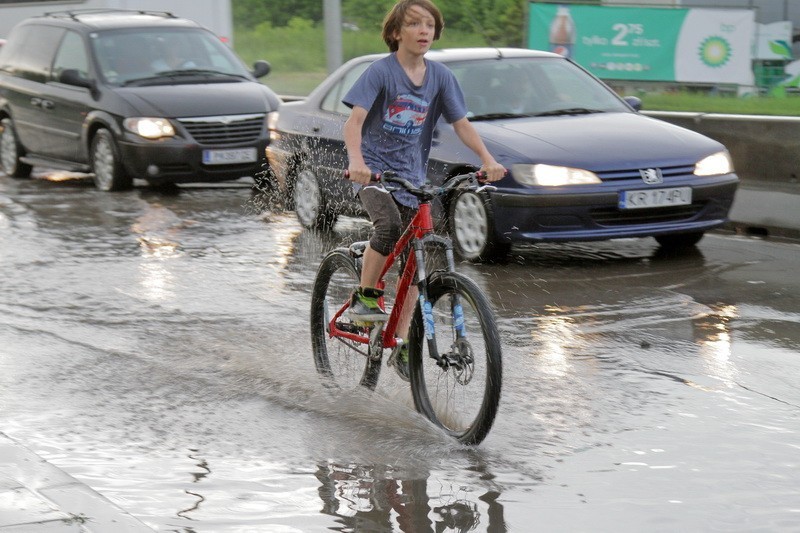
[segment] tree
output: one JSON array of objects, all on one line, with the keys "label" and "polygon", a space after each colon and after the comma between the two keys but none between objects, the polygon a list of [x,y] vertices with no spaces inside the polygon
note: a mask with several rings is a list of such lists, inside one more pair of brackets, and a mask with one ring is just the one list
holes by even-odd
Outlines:
[{"label": "tree", "polygon": [[[527,0],[434,0],[445,17],[447,29],[482,35],[488,45],[501,46],[523,46],[523,41]],[[315,24],[321,23],[323,16],[323,0],[232,0],[234,24],[242,29],[251,29],[260,24],[267,23],[273,27],[286,27],[290,20],[300,18],[308,20]],[[352,23],[366,31],[380,31],[383,19],[388,10],[394,5],[395,0],[342,0],[342,21]]]},{"label": "tree", "polygon": [[275,27],[282,27],[287,25],[292,18],[301,18],[309,20],[315,23],[322,21],[323,15],[323,0],[232,0],[233,21],[235,26],[245,29],[251,29],[266,22]]}]

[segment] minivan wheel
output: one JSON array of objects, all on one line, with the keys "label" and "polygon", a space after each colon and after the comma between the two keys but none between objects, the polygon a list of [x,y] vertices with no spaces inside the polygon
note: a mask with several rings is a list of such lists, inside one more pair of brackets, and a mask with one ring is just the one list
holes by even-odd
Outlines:
[{"label": "minivan wheel", "polygon": [[466,260],[477,262],[482,261],[492,261],[504,258],[510,250],[510,243],[497,243],[494,234],[494,226],[487,200],[482,196],[473,192],[463,192],[452,201],[448,218],[450,233],[457,253]]},{"label": "minivan wheel", "polygon": [[303,227],[313,230],[330,230],[337,220],[337,214],[328,208],[328,203],[320,186],[316,174],[307,167],[298,172],[294,186],[293,196],[296,216]]},{"label": "minivan wheel", "polygon": [[130,189],[133,185],[133,180],[126,172],[121,162],[118,148],[111,133],[105,129],[101,129],[96,132],[91,145],[91,166],[94,173],[94,184],[101,191],[117,191]]},{"label": "minivan wheel", "polygon": [[32,166],[22,162],[20,159],[23,155],[22,150],[17,138],[11,118],[3,118],[0,122],[2,129],[0,133],[0,160],[3,172],[9,176],[14,177],[22,178],[30,176],[32,170]]}]

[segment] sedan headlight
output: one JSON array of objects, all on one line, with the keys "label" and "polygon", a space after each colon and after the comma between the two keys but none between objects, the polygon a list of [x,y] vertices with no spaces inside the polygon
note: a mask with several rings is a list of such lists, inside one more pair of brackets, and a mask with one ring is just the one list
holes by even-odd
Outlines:
[{"label": "sedan headlight", "polygon": [[123,122],[125,129],[135,134],[148,139],[157,139],[165,137],[174,137],[175,131],[169,120],[162,118],[137,117],[125,119]]},{"label": "sedan headlight", "polygon": [[711,176],[729,174],[734,171],[731,157],[727,151],[722,151],[707,157],[696,163],[695,167],[694,174],[698,176]]},{"label": "sedan headlight", "polygon": [[591,171],[575,168],[542,164],[526,165],[528,164],[517,164],[512,166],[513,177],[518,182],[525,185],[542,186],[558,186],[573,185],[596,184],[601,183],[599,177]]}]

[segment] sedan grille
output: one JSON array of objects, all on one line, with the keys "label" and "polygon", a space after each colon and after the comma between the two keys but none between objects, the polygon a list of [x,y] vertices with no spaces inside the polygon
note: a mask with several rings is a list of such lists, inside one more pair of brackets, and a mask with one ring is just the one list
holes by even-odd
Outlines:
[{"label": "sedan grille", "polygon": [[[595,172],[602,181],[629,180],[633,179],[637,180],[641,180],[640,168],[635,169],[617,170]],[[680,165],[682,166],[659,167],[665,180],[673,177],[682,177],[688,175],[692,175],[694,171],[694,165]],[[642,167],[641,169],[650,168],[654,167]]]},{"label": "sedan grille", "polygon": [[186,118],[177,119],[196,141],[203,144],[230,145],[251,142],[259,138],[262,134],[265,122],[265,114],[251,114],[247,115],[219,116],[206,117]]},{"label": "sedan grille", "polygon": [[676,222],[691,219],[701,212],[706,205],[702,203],[694,203],[690,205],[670,207],[662,207],[650,209],[622,210],[610,208],[595,209],[591,211],[591,218],[600,226],[619,226]]}]

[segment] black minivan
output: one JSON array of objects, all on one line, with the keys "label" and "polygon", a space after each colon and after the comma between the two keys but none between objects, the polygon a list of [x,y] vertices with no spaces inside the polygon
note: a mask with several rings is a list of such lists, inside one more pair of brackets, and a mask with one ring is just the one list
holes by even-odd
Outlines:
[{"label": "black minivan", "polygon": [[268,140],[267,115],[279,108],[279,96],[257,80],[271,69],[266,61],[256,61],[251,72],[225,43],[212,33],[195,22],[162,12],[99,9],[58,12],[28,19],[14,27],[0,53],[0,167],[8,176],[29,177],[33,165],[92,173],[97,188],[107,191],[131,189],[135,177],[153,184],[221,181],[259,174]]}]

